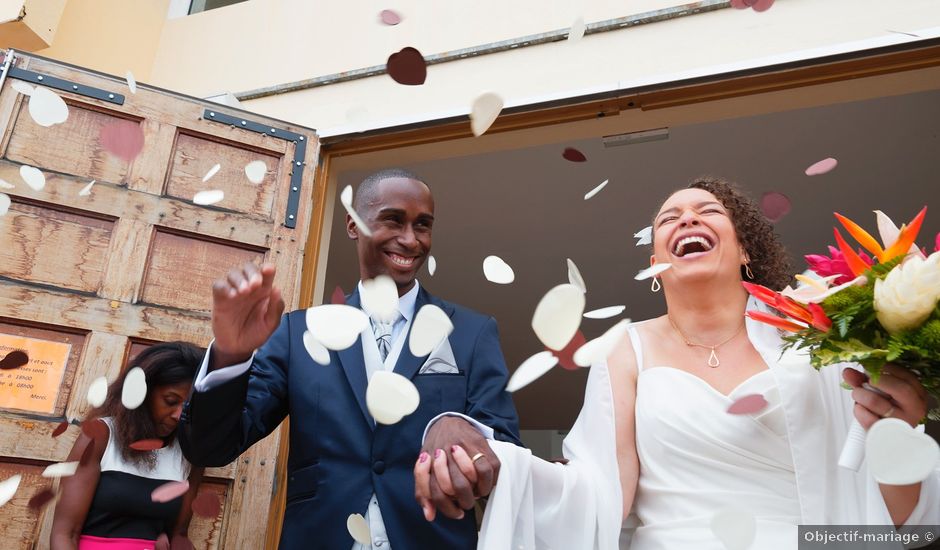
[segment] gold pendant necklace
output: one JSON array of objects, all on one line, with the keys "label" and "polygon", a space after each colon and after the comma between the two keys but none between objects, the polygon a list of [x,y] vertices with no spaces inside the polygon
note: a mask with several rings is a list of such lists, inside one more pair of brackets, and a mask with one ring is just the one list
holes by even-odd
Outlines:
[{"label": "gold pendant necklace", "polygon": [[717,348],[727,343],[737,336],[742,331],[745,326],[743,322],[740,327],[727,339],[717,344],[712,346],[691,342],[673,321],[671,317],[667,313],[667,318],[674,329],[680,336],[688,347],[694,346],[709,349],[710,353],[708,358],[707,365],[712,368],[716,368],[720,366],[720,362],[716,353]]}]

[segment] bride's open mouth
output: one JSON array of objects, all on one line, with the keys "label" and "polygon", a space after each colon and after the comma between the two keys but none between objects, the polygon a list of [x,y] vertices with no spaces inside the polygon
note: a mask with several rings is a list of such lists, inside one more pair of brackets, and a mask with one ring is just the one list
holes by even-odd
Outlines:
[{"label": "bride's open mouth", "polygon": [[671,253],[678,258],[692,259],[708,253],[714,248],[714,243],[709,236],[702,234],[690,234],[677,239],[671,249]]}]

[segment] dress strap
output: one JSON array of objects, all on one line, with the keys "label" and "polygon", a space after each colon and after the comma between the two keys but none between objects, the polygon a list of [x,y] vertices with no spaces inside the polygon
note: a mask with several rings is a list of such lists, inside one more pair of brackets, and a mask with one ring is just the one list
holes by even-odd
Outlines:
[{"label": "dress strap", "polygon": [[641,372],[643,367],[643,356],[641,340],[635,324],[630,324],[627,328],[628,332],[635,355],[636,360],[637,372]]}]

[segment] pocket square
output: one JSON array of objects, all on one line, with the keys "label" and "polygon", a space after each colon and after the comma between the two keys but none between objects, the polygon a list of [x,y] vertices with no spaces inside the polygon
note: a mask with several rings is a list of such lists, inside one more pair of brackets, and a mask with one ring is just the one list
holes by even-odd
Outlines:
[{"label": "pocket square", "polygon": [[459,370],[456,365],[456,361],[448,339],[445,338],[432,352],[418,371],[418,375],[431,374],[459,374]]}]

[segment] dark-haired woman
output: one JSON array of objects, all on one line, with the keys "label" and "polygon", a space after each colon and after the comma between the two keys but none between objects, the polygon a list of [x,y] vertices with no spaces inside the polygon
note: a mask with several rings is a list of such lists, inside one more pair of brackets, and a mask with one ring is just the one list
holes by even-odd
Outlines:
[{"label": "dark-haired woman", "polygon": [[[125,374],[109,386],[107,400],[89,414],[67,460],[81,462],[75,474],[62,480],[62,493],[55,511],[51,539],[52,550],[141,550],[169,548],[169,543],[187,542],[186,535],[191,515],[191,503],[196,493],[202,473],[201,469],[192,468],[183,456],[176,438],[176,430],[183,405],[203,356],[203,350],[189,343],[173,342],[153,345],[132,359]],[[146,398],[140,406],[130,410],[122,405],[122,391],[126,375],[135,366],[143,370],[147,387]],[[183,495],[167,502],[153,502],[150,493],[163,484],[189,480],[189,490]],[[154,450],[135,450],[131,444],[149,440],[162,446]]]},{"label": "dark-haired woman", "polygon": [[[622,518],[633,512],[639,521],[629,545],[632,550],[723,550],[727,548],[796,549],[800,524],[936,524],[940,518],[940,468],[921,483],[908,486],[879,485],[864,466],[857,474],[837,467],[837,458],[854,415],[866,427],[887,414],[916,426],[927,410],[924,388],[907,372],[889,365],[877,385],[893,398],[889,401],[861,387],[865,375],[854,368],[813,370],[805,354],[781,354],[781,336],[771,327],[745,319],[745,310],[762,308],[742,289],[742,279],[779,289],[789,280],[786,255],[757,207],[729,183],[715,179],[701,179],[667,197],[653,220],[653,263],[671,264],[651,285],[654,292],[661,286],[666,302],[666,315],[631,325],[607,359],[592,366],[582,412],[565,442],[566,465],[548,463],[491,441],[502,463],[498,483],[489,500],[480,539],[481,549],[542,548],[618,549]],[[748,414],[728,414],[729,406],[741,397],[761,394],[768,404]],[[416,484],[420,492],[430,474],[447,474],[435,460],[416,464]],[[856,389],[850,392],[839,387],[842,378]],[[454,451],[458,467],[463,457]]]}]

